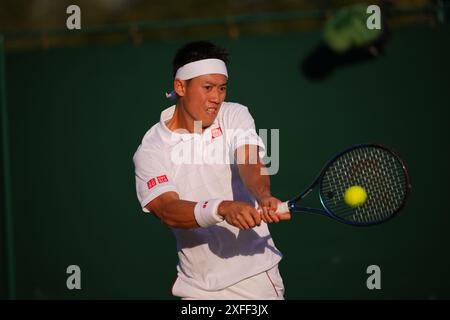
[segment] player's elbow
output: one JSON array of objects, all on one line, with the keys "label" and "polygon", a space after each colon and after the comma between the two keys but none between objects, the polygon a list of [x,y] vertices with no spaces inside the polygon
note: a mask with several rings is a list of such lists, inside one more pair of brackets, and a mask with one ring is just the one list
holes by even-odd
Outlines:
[{"label": "player's elbow", "polygon": [[154,205],[148,204],[146,208],[158,218],[163,224],[168,225],[171,223],[170,219],[168,219],[167,209],[166,209],[164,204],[158,205]]},{"label": "player's elbow", "polygon": [[173,205],[172,201],[168,202],[165,202],[160,204],[156,206],[152,206],[151,210],[149,211],[153,212],[156,217],[158,217],[161,222],[165,225],[169,227],[175,228],[179,227],[177,220],[172,217],[171,212],[171,208]]},{"label": "player's elbow", "polygon": [[159,214],[159,218],[161,222],[165,225],[169,227],[175,228],[179,228],[178,223],[175,219],[171,217],[170,213],[164,208],[162,208]]}]

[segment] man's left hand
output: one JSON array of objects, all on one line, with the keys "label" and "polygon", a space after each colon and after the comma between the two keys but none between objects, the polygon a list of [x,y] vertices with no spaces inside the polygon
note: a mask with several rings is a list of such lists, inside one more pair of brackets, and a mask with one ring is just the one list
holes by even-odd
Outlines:
[{"label": "man's left hand", "polygon": [[275,197],[269,196],[258,199],[259,206],[260,206],[259,210],[261,214],[262,219],[267,223],[273,223],[273,222],[277,223],[283,220],[290,220],[291,216],[290,212],[276,213],[278,205],[281,201]]}]

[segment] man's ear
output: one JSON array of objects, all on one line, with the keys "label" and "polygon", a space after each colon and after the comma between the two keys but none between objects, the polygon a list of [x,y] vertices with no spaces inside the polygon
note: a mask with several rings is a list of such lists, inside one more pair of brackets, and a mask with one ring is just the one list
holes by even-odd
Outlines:
[{"label": "man's ear", "polygon": [[177,94],[177,95],[181,97],[185,95],[186,87],[186,81],[177,79],[175,79],[174,82],[174,89]]}]

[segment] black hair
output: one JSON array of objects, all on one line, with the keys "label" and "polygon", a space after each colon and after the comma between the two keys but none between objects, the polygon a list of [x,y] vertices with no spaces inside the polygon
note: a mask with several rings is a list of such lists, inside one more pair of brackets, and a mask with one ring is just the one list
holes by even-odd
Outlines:
[{"label": "black hair", "polygon": [[227,63],[229,54],[227,52],[224,48],[217,46],[210,42],[206,41],[194,41],[186,44],[178,50],[173,60],[173,77],[179,68],[188,63],[200,60],[207,59],[219,59]]}]

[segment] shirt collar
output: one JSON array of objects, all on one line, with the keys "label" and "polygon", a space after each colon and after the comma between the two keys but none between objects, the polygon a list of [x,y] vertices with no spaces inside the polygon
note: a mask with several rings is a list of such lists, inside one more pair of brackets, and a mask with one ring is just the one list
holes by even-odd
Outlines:
[{"label": "shirt collar", "polygon": [[[176,105],[172,105],[172,106],[166,109],[161,112],[160,120],[161,134],[164,140],[172,142],[177,143],[182,140],[183,141],[187,141],[193,139],[198,134],[194,133],[180,133],[170,130],[165,123],[173,117],[175,111]],[[203,131],[202,135],[209,134],[210,136],[211,129],[218,127],[218,118],[217,116],[213,123],[207,128]],[[221,110],[220,108],[219,114]]]}]

